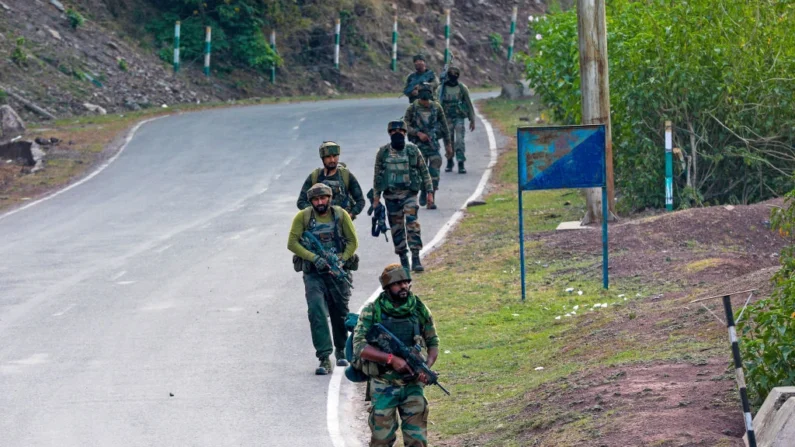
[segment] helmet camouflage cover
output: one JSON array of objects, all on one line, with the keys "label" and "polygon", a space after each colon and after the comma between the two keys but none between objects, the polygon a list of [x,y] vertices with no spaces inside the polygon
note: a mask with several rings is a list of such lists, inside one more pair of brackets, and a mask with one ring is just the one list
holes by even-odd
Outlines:
[{"label": "helmet camouflage cover", "polygon": [[448,69],[448,74],[452,74],[455,76],[460,76],[460,69],[456,66],[450,66]]},{"label": "helmet camouflage cover", "polygon": [[328,185],[321,183],[317,183],[307,190],[307,199],[310,200],[316,197],[325,196],[331,197],[333,195],[332,190]]},{"label": "helmet camouflage cover", "polygon": [[425,92],[432,93],[433,91],[432,87],[430,83],[425,82],[421,84],[418,90],[419,93]]},{"label": "helmet camouflage cover", "polygon": [[319,148],[319,154],[321,158],[328,156],[336,155],[340,155],[341,151],[340,145],[332,141],[323,142]]},{"label": "helmet camouflage cover", "polygon": [[411,281],[410,275],[406,269],[400,264],[395,263],[387,266],[382,273],[379,278],[382,288],[386,289],[390,285],[398,282],[405,281]]},{"label": "helmet camouflage cover", "polygon": [[401,129],[405,131],[407,130],[407,127],[404,121],[402,119],[400,120],[394,120],[389,122],[387,130],[389,131],[397,129]]}]

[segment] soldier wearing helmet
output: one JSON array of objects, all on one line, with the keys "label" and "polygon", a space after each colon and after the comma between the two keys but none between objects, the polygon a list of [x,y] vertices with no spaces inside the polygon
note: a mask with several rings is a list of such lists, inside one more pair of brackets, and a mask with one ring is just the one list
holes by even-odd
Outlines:
[{"label": "soldier wearing helmet", "polygon": [[435,90],[439,85],[439,80],[433,70],[427,67],[425,56],[422,54],[416,54],[413,58],[413,63],[416,71],[412,73],[406,78],[404,89],[404,93],[408,92],[407,95],[410,103],[415,102],[419,96],[419,88],[422,83],[427,83]]},{"label": "soldier wearing helmet", "polygon": [[[444,140],[446,158],[451,158],[453,153],[447,120],[441,105],[433,99],[432,87],[426,83],[419,90],[419,99],[408,107],[403,118],[408,127],[409,140],[418,146],[427,164],[432,179],[433,189],[428,191],[434,193],[438,189],[442,160],[438,141],[439,137]],[[426,205],[426,198],[424,192],[420,196],[420,206]],[[436,209],[436,199],[431,203],[427,203],[429,209]]]},{"label": "soldier wearing helmet", "polygon": [[371,433],[370,446],[392,446],[395,442],[397,427],[401,426],[405,446],[427,446],[427,423],[429,410],[423,387],[427,380],[425,375],[412,370],[403,358],[382,351],[367,342],[366,335],[372,326],[378,323],[383,325],[407,346],[419,345],[421,354],[430,368],[436,362],[439,349],[439,341],[431,313],[421,300],[411,292],[411,279],[408,271],[398,264],[391,264],[385,268],[379,279],[384,290],[373,302],[366,305],[361,311],[353,335],[353,348],[354,366],[359,366],[370,378],[371,404],[369,422]]},{"label": "soldier wearing helmet", "polygon": [[299,209],[305,209],[311,206],[306,191],[316,183],[323,183],[331,187],[333,194],[331,205],[340,206],[348,212],[352,219],[362,212],[366,202],[360,185],[357,179],[343,164],[339,163],[339,158],[341,151],[340,145],[330,140],[322,143],[319,149],[319,154],[324,166],[312,171],[303,184],[296,204]]},{"label": "soldier wearing helmet", "polygon": [[[312,340],[320,364],[314,372],[319,375],[330,374],[334,368],[329,356],[334,352],[337,366],[348,366],[344,353],[347,331],[344,325],[351,293],[348,283],[336,280],[330,273],[330,267],[326,258],[302,245],[302,238],[305,231],[311,233],[323,246],[323,251],[335,253],[344,263],[343,268],[350,278],[349,271],[358,269],[358,256],[354,254],[358,246],[358,242],[354,226],[350,217],[341,207],[332,205],[332,189],[323,183],[317,183],[306,191],[311,206],[298,212],[293,220],[288,239],[288,249],[294,253],[293,263],[296,271],[302,271]],[[327,315],[330,320],[331,332],[327,320]]]},{"label": "soldier wearing helmet", "polygon": [[424,159],[417,145],[406,142],[407,127],[402,120],[396,120],[388,123],[387,129],[392,142],[381,147],[377,152],[374,167],[373,207],[378,206],[382,193],[385,201],[395,252],[400,258],[401,265],[409,270],[408,250],[412,253],[412,271],[424,271],[419,255],[422,245],[420,225],[418,215],[417,193],[421,190],[427,191],[424,198],[433,205],[432,181]]},{"label": "soldier wearing helmet", "polygon": [[[458,173],[462,174],[466,173],[465,164],[465,119],[469,119],[469,130],[474,132],[475,124],[474,108],[471,101],[469,91],[466,85],[459,81],[460,71],[458,67],[452,66],[448,68],[443,87],[439,89],[440,101],[449,125],[449,131],[458,164]],[[453,168],[453,157],[448,156],[445,171],[450,173]]]}]

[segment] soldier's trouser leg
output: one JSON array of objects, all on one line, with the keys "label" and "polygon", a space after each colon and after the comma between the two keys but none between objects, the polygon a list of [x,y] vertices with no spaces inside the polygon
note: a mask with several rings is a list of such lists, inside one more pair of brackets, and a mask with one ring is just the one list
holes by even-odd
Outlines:
[{"label": "soldier's trouser leg", "polygon": [[344,282],[336,282],[331,275],[324,275],[323,277],[326,284],[326,295],[328,312],[331,325],[331,330],[334,348],[339,351],[344,351],[348,335],[348,332],[344,325],[345,319],[349,311],[349,302],[351,294],[349,286]]},{"label": "soldier's trouser leg", "polygon": [[404,200],[403,207],[405,218],[406,237],[407,237],[408,246],[412,253],[419,252],[423,247],[423,243],[421,237],[421,227],[418,218],[418,213],[419,207],[416,195],[411,195]]},{"label": "soldier's trouser leg", "polygon": [[454,140],[453,145],[454,150],[457,161],[461,162],[466,161],[465,150],[465,118],[456,118],[452,124],[451,135],[454,135],[453,140]]},{"label": "soldier's trouser leg", "polygon": [[394,446],[399,417],[405,447],[427,447],[427,429],[428,409],[427,400],[425,399],[422,386],[418,384],[412,384],[404,386],[393,386],[372,380],[370,383],[372,399],[370,413],[368,422],[371,430],[370,447]]},{"label": "soldier's trouser leg", "polygon": [[429,173],[432,179],[434,191],[438,190],[438,187],[440,175],[440,171],[442,164],[442,158],[439,152],[429,145],[424,145],[420,147],[423,157],[427,162]]},{"label": "soldier's trouser leg", "polygon": [[308,315],[313,345],[316,351],[316,355],[318,359],[323,360],[332,354],[333,348],[327,320],[328,310],[328,306],[326,298],[327,291],[325,282],[321,275],[316,273],[304,273],[303,277],[305,288],[306,299],[308,308]]}]

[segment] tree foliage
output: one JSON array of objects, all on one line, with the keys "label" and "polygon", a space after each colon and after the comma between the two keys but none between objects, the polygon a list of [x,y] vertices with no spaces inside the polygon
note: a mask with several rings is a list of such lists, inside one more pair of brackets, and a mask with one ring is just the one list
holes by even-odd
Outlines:
[{"label": "tree foliage", "polygon": [[152,2],[166,13],[147,25],[147,29],[154,34],[161,58],[169,62],[173,59],[174,24],[178,19],[181,23],[180,42],[181,58],[186,61],[200,60],[204,53],[205,27],[212,26],[212,44],[214,60],[231,65],[241,65],[256,69],[268,69],[273,65],[281,65],[281,59],[277,53],[271,49],[266,33],[268,29],[300,18],[300,12],[295,1],[283,0],[157,0]]},{"label": "tree foliage", "polygon": [[[664,206],[664,160],[663,143],[664,121],[671,120],[675,125],[674,144],[683,154],[675,171],[675,201],[679,207],[715,203],[746,203],[780,195],[792,188],[791,174],[795,165],[795,32],[795,0],[761,0],[750,2],[728,0],[648,1],[608,0],[608,40],[611,113],[616,181],[624,210]],[[527,78],[558,121],[568,124],[580,123],[581,112],[576,10],[551,14],[533,25],[529,56],[525,58]]]},{"label": "tree foliage", "polygon": [[772,227],[789,240],[788,246],[783,249],[780,257],[781,269],[772,277],[775,288],[771,297],[757,301],[747,309],[748,319],[739,325],[743,335],[740,345],[743,352],[743,359],[748,381],[748,387],[752,401],[757,405],[761,404],[772,389],[779,386],[795,386],[795,237],[795,190],[786,195],[785,207],[773,209],[771,222]]}]

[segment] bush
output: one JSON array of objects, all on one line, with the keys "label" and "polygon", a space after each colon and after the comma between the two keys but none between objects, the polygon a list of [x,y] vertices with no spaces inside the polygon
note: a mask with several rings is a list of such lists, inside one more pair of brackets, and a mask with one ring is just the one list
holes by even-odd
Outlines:
[{"label": "bush", "polygon": [[12,50],[11,58],[14,63],[19,66],[22,66],[26,64],[28,56],[24,49],[25,40],[24,37],[18,37],[16,41],[16,45],[13,51]]},{"label": "bush", "polygon": [[[608,35],[611,114],[616,185],[622,194],[625,207],[631,210],[664,206],[664,121],[671,120],[675,125],[674,146],[681,148],[685,157],[676,167],[674,184],[676,205],[680,207],[713,203],[747,203],[781,195],[793,188],[793,179],[789,176],[795,167],[795,106],[795,83],[790,81],[795,70],[795,35],[781,25],[795,20],[795,6],[791,1],[769,0],[738,2],[731,0],[691,0],[686,2],[613,0],[608,3]],[[581,123],[579,64],[576,10],[547,15],[548,19],[533,24],[529,57],[525,58],[527,78],[558,121],[567,124]]]},{"label": "bush", "polygon": [[75,29],[84,24],[85,20],[81,14],[75,10],[70,8],[66,10],[66,15],[72,28]]},{"label": "bush", "polygon": [[128,70],[128,65],[125,59],[121,58],[118,61],[118,65],[119,69],[125,72],[129,71]]},{"label": "bush", "polygon": [[0,89],[0,104],[6,104],[8,99],[8,95],[4,90]]},{"label": "bush", "polygon": [[489,36],[489,40],[491,48],[493,52],[498,54],[502,52],[503,38],[501,34],[497,33],[491,33]]},{"label": "bush", "polygon": [[781,251],[781,269],[772,277],[775,288],[771,297],[760,300],[749,307],[745,313],[750,317],[739,324],[743,337],[740,344],[747,377],[747,384],[750,397],[755,405],[760,405],[775,386],[795,386],[795,248],[793,235],[795,230],[795,190],[786,195],[784,208],[774,209],[771,220],[771,227],[789,240],[789,245]]}]

